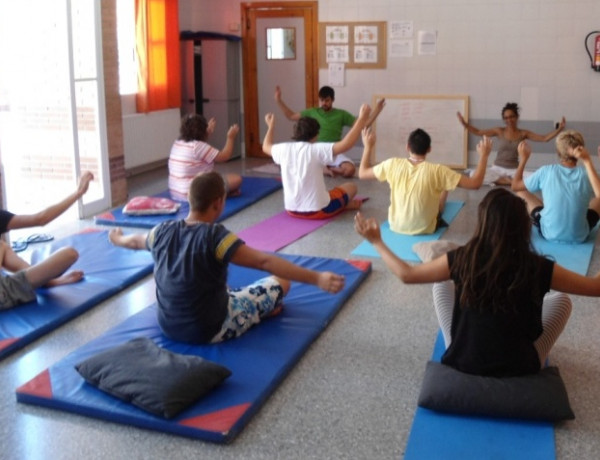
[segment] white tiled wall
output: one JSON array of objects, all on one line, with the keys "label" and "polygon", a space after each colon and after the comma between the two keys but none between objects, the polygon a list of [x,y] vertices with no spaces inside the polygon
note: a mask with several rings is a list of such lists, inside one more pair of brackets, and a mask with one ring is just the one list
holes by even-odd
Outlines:
[{"label": "white tiled wall", "polygon": [[[319,21],[412,21],[415,33],[420,30],[436,30],[438,34],[437,56],[418,56],[415,39],[414,56],[409,58],[388,57],[386,70],[346,70],[346,87],[336,89],[337,104],[354,111],[363,102],[371,102],[371,94],[468,94],[470,98],[470,118],[496,120],[501,124],[500,111],[506,102],[518,102],[522,108],[521,119],[551,123],[564,115],[569,126],[577,128],[577,122],[598,123],[598,134],[591,142],[600,144],[600,72],[592,71],[583,41],[588,32],[600,29],[600,0],[319,0]],[[179,0],[183,12],[181,29],[201,29],[241,35],[228,29],[230,25],[240,21],[240,0]],[[327,84],[327,70],[319,70],[320,85]]]},{"label": "white tiled wall", "polygon": [[[563,115],[570,121],[600,121],[600,73],[592,72],[583,41],[588,32],[600,29],[600,2],[596,0],[415,0],[411,1],[383,0],[362,1],[327,0],[319,2],[319,21],[412,20],[415,33],[419,30],[436,30],[438,34],[437,56],[419,56],[415,53],[412,58],[389,58],[386,71],[347,70],[347,87],[338,89],[336,96],[351,107],[356,106],[365,98],[355,91],[357,83],[368,93],[470,94],[470,117],[498,119],[501,107],[510,100],[522,103],[521,119],[554,120]],[[321,70],[320,81],[326,83],[327,72]]]}]

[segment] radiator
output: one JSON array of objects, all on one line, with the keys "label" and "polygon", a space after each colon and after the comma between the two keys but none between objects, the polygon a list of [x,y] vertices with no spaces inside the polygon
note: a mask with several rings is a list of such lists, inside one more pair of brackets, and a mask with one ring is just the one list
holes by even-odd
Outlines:
[{"label": "radiator", "polygon": [[147,113],[145,114],[132,114],[123,116],[123,130],[124,152],[125,169],[129,170],[168,159],[171,146],[179,134],[180,118],[180,109],[174,109]]}]

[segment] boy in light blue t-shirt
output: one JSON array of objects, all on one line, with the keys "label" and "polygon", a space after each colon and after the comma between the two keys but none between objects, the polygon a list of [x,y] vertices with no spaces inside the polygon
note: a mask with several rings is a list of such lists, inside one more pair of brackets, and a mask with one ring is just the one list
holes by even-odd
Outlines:
[{"label": "boy in light blue t-shirt", "polygon": [[[556,140],[556,147],[560,163],[543,166],[523,180],[523,172],[532,150],[525,140],[520,143],[518,149],[520,162],[512,182],[512,190],[525,200],[534,225],[538,227],[540,234],[547,240],[568,243],[580,243],[585,241],[600,219],[600,180],[594,166],[581,134],[573,129],[560,133]],[[542,194],[542,200],[533,194],[539,190]],[[578,165],[579,159],[584,167]]]}]

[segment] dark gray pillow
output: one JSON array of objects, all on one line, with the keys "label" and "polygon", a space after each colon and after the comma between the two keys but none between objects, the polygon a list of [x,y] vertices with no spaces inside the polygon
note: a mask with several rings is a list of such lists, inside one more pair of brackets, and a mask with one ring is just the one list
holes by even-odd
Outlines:
[{"label": "dark gray pillow", "polygon": [[557,367],[546,367],[536,374],[504,378],[481,376],[464,373],[438,362],[428,361],[418,403],[419,406],[438,411],[462,414],[549,421],[557,421],[575,418],[569,402],[567,392]]},{"label": "dark gray pillow", "polygon": [[95,355],[74,366],[80,375],[89,383],[118,398],[129,402],[153,414],[167,418],[171,418],[218,385],[231,375],[230,370],[220,365],[196,356],[178,354],[161,348],[148,338],[136,338],[124,344]]}]

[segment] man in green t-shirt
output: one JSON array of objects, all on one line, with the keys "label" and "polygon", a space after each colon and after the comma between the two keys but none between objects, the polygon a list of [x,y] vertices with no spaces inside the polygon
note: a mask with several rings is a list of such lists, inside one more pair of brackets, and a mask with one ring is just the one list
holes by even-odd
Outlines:
[{"label": "man in green t-shirt", "polygon": [[[300,112],[296,112],[288,107],[283,101],[280,87],[276,85],[275,94],[275,99],[278,105],[286,117],[292,121],[298,121],[301,117],[305,116],[316,119],[320,126],[318,142],[337,142],[341,140],[344,126],[352,127],[357,117],[342,109],[333,108],[333,103],[335,99],[335,93],[332,87],[327,86],[323,86],[319,91],[318,95],[320,103],[319,107],[308,108]],[[356,170],[354,163],[350,158],[343,154],[335,156],[335,163],[328,165],[324,171],[325,174],[334,177],[339,175],[345,177],[353,177]],[[385,105],[385,99],[379,99],[366,126],[370,127],[377,117]]]}]

